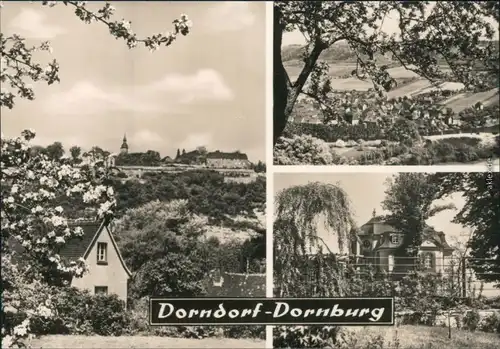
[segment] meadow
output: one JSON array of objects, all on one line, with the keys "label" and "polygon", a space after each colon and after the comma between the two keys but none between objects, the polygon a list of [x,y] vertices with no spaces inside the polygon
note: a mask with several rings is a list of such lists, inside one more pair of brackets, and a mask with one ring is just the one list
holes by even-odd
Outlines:
[{"label": "meadow", "polygon": [[419,326],[413,325],[406,325],[395,327],[360,327],[348,329],[352,332],[356,334],[351,338],[355,338],[356,343],[351,343],[353,348],[373,348],[367,346],[367,343],[375,337],[379,336],[386,343],[391,343],[390,347],[382,347],[393,349],[498,349],[500,342],[500,334],[479,332],[470,332],[453,328],[451,331],[451,340],[449,337],[448,328],[442,327]]},{"label": "meadow", "polygon": [[265,347],[265,340],[218,338],[204,338],[203,340],[186,338],[174,338],[154,336],[124,336],[116,337],[94,336],[62,335],[50,335],[34,340],[30,343],[33,348],[53,349],[74,348],[84,348],[88,349],[99,348],[118,348],[122,349],[137,348],[261,348]]}]

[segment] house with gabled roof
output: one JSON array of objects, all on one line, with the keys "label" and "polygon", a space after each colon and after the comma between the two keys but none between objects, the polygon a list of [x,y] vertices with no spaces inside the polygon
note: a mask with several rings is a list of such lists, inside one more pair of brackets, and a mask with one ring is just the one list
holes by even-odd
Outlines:
[{"label": "house with gabled roof", "polygon": [[[401,277],[413,268],[415,261],[404,257],[397,257],[396,253],[403,241],[403,235],[387,222],[385,220],[383,216],[377,216],[374,211],[373,217],[353,233],[354,238],[351,244],[350,250],[351,254],[359,256],[363,263],[376,265],[380,269],[384,270],[395,277]],[[451,256],[454,250],[447,242],[444,232],[439,232],[430,226],[426,226],[422,234],[424,238],[422,243],[419,247],[418,253],[421,264],[425,271],[432,273],[444,273],[445,260]]]},{"label": "house with gabled roof", "polygon": [[72,239],[66,242],[66,243],[59,253],[62,259],[68,260],[76,260],[83,257],[89,267],[89,271],[82,278],[72,278],[71,282],[71,286],[81,289],[85,289],[94,294],[115,294],[126,303],[127,299],[128,282],[131,276],[131,272],[127,267],[122,257],[117,244],[113,236],[111,219],[105,219],[101,221],[76,221],[69,224],[74,227],[78,226],[82,228],[83,234],[81,237]]}]

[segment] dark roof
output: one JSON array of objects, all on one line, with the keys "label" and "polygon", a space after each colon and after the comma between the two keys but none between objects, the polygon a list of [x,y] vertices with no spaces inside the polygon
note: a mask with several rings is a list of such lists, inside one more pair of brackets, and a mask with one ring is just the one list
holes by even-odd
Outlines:
[{"label": "dark roof", "polygon": [[217,151],[213,152],[211,152],[206,155],[207,159],[221,159],[242,160],[248,160],[248,156],[246,154],[238,152],[233,152],[229,153]]},{"label": "dark roof", "polygon": [[102,221],[88,221],[76,222],[70,222],[69,227],[72,228],[81,227],[83,231],[83,235],[80,237],[76,237],[66,242],[63,247],[59,254],[63,258],[73,260],[78,258],[83,257],[90,244],[102,225]]},{"label": "dark roof", "polygon": [[367,222],[363,225],[374,224],[375,224],[379,223],[384,224],[386,223],[383,216],[377,216],[373,217]]},{"label": "dark roof", "polygon": [[[75,260],[81,257],[83,257],[87,249],[101,226],[102,221],[80,221],[82,222],[74,221],[67,225],[71,228],[81,227],[83,231],[83,235],[80,237],[76,237],[67,241],[59,252],[60,257],[67,260]],[[24,247],[15,239],[11,238],[9,242],[16,254],[21,255],[24,251]]]}]

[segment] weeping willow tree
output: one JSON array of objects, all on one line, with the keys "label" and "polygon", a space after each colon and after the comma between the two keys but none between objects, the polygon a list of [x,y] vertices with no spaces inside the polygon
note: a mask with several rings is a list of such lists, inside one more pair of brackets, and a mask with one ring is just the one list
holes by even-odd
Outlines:
[{"label": "weeping willow tree", "polygon": [[[274,258],[275,294],[280,297],[342,296],[348,292],[348,285],[344,277],[346,264],[341,262],[346,261],[341,255],[345,250],[346,243],[351,240],[351,232],[355,225],[353,218],[353,210],[347,194],[341,187],[337,185],[315,182],[305,185],[293,186],[283,190],[276,196],[276,218],[274,223],[273,236],[275,249]],[[318,234],[318,224],[322,220],[326,231],[332,232],[332,239],[336,234],[340,254],[329,249],[326,243]],[[312,253],[313,248],[317,249],[316,253]]]}]

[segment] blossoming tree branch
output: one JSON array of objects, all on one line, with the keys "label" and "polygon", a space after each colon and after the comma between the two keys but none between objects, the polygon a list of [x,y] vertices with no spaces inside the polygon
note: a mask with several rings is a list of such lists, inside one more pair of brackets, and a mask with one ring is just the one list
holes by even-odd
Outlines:
[{"label": "blossoming tree branch", "polygon": [[[53,53],[49,42],[43,42],[38,45],[32,46],[27,46],[24,38],[16,34],[8,36],[0,32],[1,67],[0,80],[2,87],[0,94],[0,106],[4,107],[13,108],[16,96],[32,100],[36,97],[29,82],[45,81],[49,85],[59,81],[59,65],[55,59],[45,65],[34,61],[33,56],[34,52],[43,51]],[[87,1],[42,1],[43,6],[51,7],[64,5],[74,10],[74,14],[82,21],[88,24],[93,23],[98,23],[108,28],[111,35],[117,39],[124,40],[129,49],[142,45],[152,51],[158,50],[162,46],[170,46],[180,35],[184,36],[188,34],[192,23],[184,13],[172,22],[173,28],[169,32],[156,34],[143,38],[139,37],[133,30],[130,21],[114,19],[115,8],[108,3],[98,10],[94,11],[87,8]],[[9,90],[6,86],[11,86]]]},{"label": "blossoming tree branch", "polygon": [[[82,229],[70,223],[65,217],[65,210],[59,203],[78,200],[88,207],[96,210],[97,219],[105,219],[113,215],[113,208],[116,203],[113,188],[106,185],[108,172],[104,159],[89,155],[85,165],[76,167],[71,161],[50,159],[45,155],[31,150],[30,142],[35,136],[35,131],[25,130],[20,137],[12,139],[2,136],[0,161],[1,175],[1,224],[2,300],[1,309],[2,323],[1,338],[3,347],[23,347],[31,336],[30,325],[33,321],[57,316],[51,307],[51,290],[62,285],[71,277],[81,277],[88,270],[83,259],[68,262],[61,259],[59,252],[68,240],[82,235]],[[35,99],[35,94],[30,83],[44,81],[50,85],[59,81],[59,65],[55,59],[46,65],[34,61],[33,54],[39,51],[52,52],[49,41],[35,46],[28,46],[24,38],[16,34],[7,36],[1,32],[0,37],[1,60],[0,77],[1,85],[0,106],[13,109],[16,98]],[[163,46],[170,46],[179,35],[186,36],[189,32],[191,23],[185,14],[174,20],[172,31],[143,38],[134,33],[129,21],[112,19],[115,9],[107,3],[97,10],[90,10],[84,1],[43,1],[42,7],[65,6],[72,10],[78,18],[86,23],[95,23],[105,26],[116,39],[123,40],[130,49],[140,45],[154,51]]]}]

